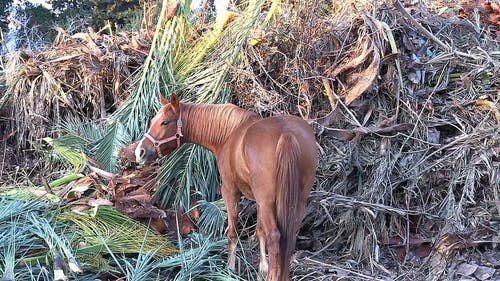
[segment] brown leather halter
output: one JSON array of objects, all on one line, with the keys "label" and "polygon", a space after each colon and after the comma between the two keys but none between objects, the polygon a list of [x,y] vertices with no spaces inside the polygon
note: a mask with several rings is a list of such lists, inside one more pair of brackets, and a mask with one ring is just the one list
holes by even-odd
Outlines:
[{"label": "brown leather halter", "polygon": [[176,134],[172,136],[161,140],[157,140],[148,133],[148,132],[143,135],[150,140],[153,143],[155,150],[160,158],[164,156],[161,152],[160,146],[171,141],[176,140],[177,142],[177,149],[180,145],[180,140],[183,136],[182,131],[182,125],[181,114],[179,111],[179,116],[176,123],[177,123],[177,129]]}]

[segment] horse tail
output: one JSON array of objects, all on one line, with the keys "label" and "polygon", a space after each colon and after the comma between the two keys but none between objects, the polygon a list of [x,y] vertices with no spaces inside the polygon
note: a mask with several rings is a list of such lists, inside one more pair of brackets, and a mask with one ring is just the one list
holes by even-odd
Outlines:
[{"label": "horse tail", "polygon": [[291,257],[296,243],[296,235],[300,222],[301,214],[297,213],[299,201],[300,185],[300,176],[298,167],[299,161],[300,146],[297,140],[293,135],[287,134],[280,135],[277,145],[277,175],[276,179],[277,194],[276,219],[280,235],[280,245],[277,259],[279,268],[279,281],[289,280],[289,269]]}]

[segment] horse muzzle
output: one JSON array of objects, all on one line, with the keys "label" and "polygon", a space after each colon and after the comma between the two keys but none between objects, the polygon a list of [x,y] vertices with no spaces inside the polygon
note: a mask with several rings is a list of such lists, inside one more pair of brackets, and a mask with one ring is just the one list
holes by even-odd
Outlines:
[{"label": "horse muzzle", "polygon": [[136,147],[135,154],[136,162],[141,165],[150,163],[157,159],[159,156],[156,151],[153,147],[148,147],[143,144],[143,141],[140,141],[138,146]]}]

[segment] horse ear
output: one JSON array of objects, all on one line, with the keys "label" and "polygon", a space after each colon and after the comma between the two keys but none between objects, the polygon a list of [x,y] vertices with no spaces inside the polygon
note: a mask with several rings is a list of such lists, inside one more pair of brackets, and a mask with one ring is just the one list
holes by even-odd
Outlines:
[{"label": "horse ear", "polygon": [[178,97],[175,93],[171,93],[170,99],[170,103],[173,108],[175,112],[178,112],[179,108],[179,102],[180,102]]},{"label": "horse ear", "polygon": [[168,104],[168,100],[164,98],[162,94],[161,93],[159,94],[160,102],[161,106],[166,106],[164,105]]}]

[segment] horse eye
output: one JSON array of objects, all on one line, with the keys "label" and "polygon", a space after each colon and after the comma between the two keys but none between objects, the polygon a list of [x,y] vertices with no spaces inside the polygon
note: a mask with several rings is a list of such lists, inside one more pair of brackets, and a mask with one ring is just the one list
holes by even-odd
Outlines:
[{"label": "horse eye", "polygon": [[166,120],[161,123],[164,127],[165,126],[169,124],[171,122]]}]

